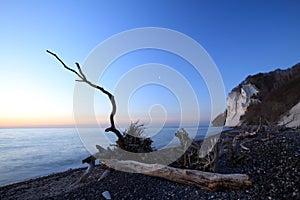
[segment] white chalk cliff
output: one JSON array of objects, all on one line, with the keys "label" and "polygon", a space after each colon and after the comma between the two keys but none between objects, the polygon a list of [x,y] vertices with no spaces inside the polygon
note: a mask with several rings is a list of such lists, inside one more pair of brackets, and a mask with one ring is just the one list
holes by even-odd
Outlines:
[{"label": "white chalk cliff", "polygon": [[241,123],[240,119],[242,115],[244,115],[249,105],[259,100],[252,99],[253,95],[255,95],[260,91],[252,84],[243,84],[239,91],[233,91],[229,93],[227,100],[227,115],[225,121],[225,126],[237,126],[241,124]]},{"label": "white chalk cliff", "polygon": [[278,124],[281,125],[285,125],[287,127],[299,127],[300,125],[300,102],[293,107],[292,108],[286,115],[282,116]]},{"label": "white chalk cliff", "polygon": [[215,126],[225,126],[253,125],[260,123],[261,119],[266,121],[262,123],[283,125],[289,127],[300,127],[300,94],[299,90],[300,86],[300,62],[292,67],[284,70],[279,69],[266,73],[259,73],[254,75],[250,75],[229,93],[227,99],[227,107],[224,113],[222,113],[215,118],[211,123]]}]

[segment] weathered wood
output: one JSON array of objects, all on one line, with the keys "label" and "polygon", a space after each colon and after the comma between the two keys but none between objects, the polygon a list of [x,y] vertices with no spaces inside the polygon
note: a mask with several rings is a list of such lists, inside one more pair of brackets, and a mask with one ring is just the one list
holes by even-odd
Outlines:
[{"label": "weathered wood", "polygon": [[[173,181],[205,189],[214,190],[221,188],[239,189],[239,188],[252,185],[247,175],[239,174],[224,175],[193,170],[175,168],[159,164],[146,164],[133,161],[120,161],[112,159],[102,160],[102,162],[109,167],[116,168],[116,164],[121,169],[129,169],[136,172],[167,179]],[[116,103],[113,95],[102,87],[99,86],[89,81],[83,72],[79,64],[76,62],[77,71],[69,67],[54,53],[48,50],[47,52],[56,58],[63,66],[65,68],[75,74],[79,77],[79,82],[83,82],[94,88],[99,90],[109,98],[112,108],[110,115],[110,126],[104,130],[107,132],[113,132],[118,137],[117,146],[126,151],[142,153],[153,151],[151,146],[152,140],[149,138],[139,139],[135,136],[131,136],[130,134],[122,134],[115,126],[114,117],[116,113]],[[77,183],[86,181],[92,172],[95,166],[95,156],[90,156],[82,162],[88,162],[89,167]],[[215,170],[215,164],[217,163],[219,150],[217,150],[213,155],[209,155],[208,165],[211,165],[210,169]],[[187,134],[182,135],[188,140],[181,140],[181,145],[186,149],[188,145],[191,141],[187,139]],[[97,146],[100,154],[105,154],[108,153],[99,146]],[[184,164],[187,165],[189,158],[184,155]],[[110,173],[107,170],[100,178],[104,178]],[[195,156],[197,152],[193,149],[192,152]],[[213,152],[212,148],[207,152]],[[141,128],[138,125],[137,128]]]},{"label": "weathered wood", "polygon": [[258,135],[262,126],[261,117],[260,119],[260,123],[255,131],[250,132],[244,131],[246,132],[240,132],[240,134],[235,136],[232,143],[234,149],[235,149],[238,142],[239,141],[245,140],[242,142],[241,142],[239,146],[244,150],[249,151],[250,149],[244,146],[244,144],[252,140],[246,140],[244,139],[253,138]]},{"label": "weathered wood", "polygon": [[123,161],[112,159],[108,159],[106,160],[101,160],[102,163],[110,167],[120,170],[124,170],[133,172],[138,173],[142,173],[151,176],[158,177],[172,181],[196,187],[203,189],[217,191],[215,190],[234,189],[239,189],[247,187],[251,187],[252,183],[248,175],[242,174],[222,174],[206,172],[195,170],[183,169],[175,168],[159,164],[147,164],[129,160]]},{"label": "weathered wood", "polygon": [[96,158],[94,156],[90,156],[85,159],[81,161],[83,162],[81,163],[85,163],[89,164],[89,165],[85,172],[80,178],[77,182],[73,183],[75,184],[82,183],[86,182],[88,178],[91,174],[95,167],[95,162]]},{"label": "weathered wood", "polygon": [[208,137],[201,141],[196,141],[188,137],[188,133],[186,132],[184,128],[179,129],[174,135],[179,138],[181,151],[184,154],[173,163],[170,165],[173,167],[201,170],[204,171],[215,172],[217,169],[217,165],[219,157],[220,152],[220,148],[221,142],[219,142],[219,136],[217,135],[212,136]]},{"label": "weathered wood", "polygon": [[116,105],[114,97],[110,92],[106,90],[102,87],[95,84],[91,82],[87,79],[80,66],[79,63],[75,63],[77,68],[79,72],[69,67],[54,53],[48,50],[45,51],[50,54],[56,58],[63,66],[66,69],[72,72],[77,75],[80,79],[75,81],[82,82],[83,82],[94,88],[99,90],[108,97],[111,103],[112,109],[110,116],[110,127],[106,128],[105,131],[106,132],[113,132],[118,138],[118,139],[117,143],[122,147],[124,144],[124,140],[123,136],[119,130],[115,127],[114,117],[116,113]]},{"label": "weathered wood", "polygon": [[112,171],[110,169],[106,169],[102,174],[100,177],[97,181],[100,181],[107,177],[110,173]]}]

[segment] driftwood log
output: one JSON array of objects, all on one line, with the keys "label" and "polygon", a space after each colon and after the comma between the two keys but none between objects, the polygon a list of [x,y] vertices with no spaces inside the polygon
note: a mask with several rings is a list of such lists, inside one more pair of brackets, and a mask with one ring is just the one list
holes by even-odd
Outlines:
[{"label": "driftwood log", "polygon": [[101,163],[108,167],[103,173],[97,181],[100,181],[107,177],[110,172],[110,169],[115,169],[121,171],[136,173],[141,173],[150,176],[162,178],[171,181],[195,187],[202,189],[215,191],[228,189],[232,190],[246,188],[252,186],[252,183],[248,175],[244,174],[222,174],[218,173],[206,172],[198,170],[188,169],[183,169],[169,166],[161,164],[151,164],[130,160],[107,159],[104,157],[111,157],[115,152],[110,150],[110,151],[101,148],[101,152],[96,153],[95,156],[91,156],[82,161],[90,165],[89,166],[86,171],[79,180],[75,184],[86,182],[89,176],[90,176],[95,165],[95,161],[96,157],[100,159]]},{"label": "driftwood log", "polygon": [[[252,183],[248,175],[244,174],[223,174],[210,172],[206,172],[198,170],[192,169],[183,169],[176,167],[169,166],[161,164],[152,164],[146,163],[130,160],[123,160],[115,159],[120,154],[114,155],[116,151],[107,150],[99,147],[99,152],[95,154],[95,157],[99,158],[101,163],[105,165],[109,168],[112,168],[121,171],[136,173],[141,173],[147,175],[161,178],[183,184],[200,188],[201,189],[217,191],[217,190],[232,189],[240,189],[252,186]],[[171,148],[165,151],[171,155],[176,148]],[[100,177],[106,177],[109,170],[106,170]],[[101,180],[102,178],[97,179]]]},{"label": "driftwood log", "polygon": [[217,191],[215,190],[234,189],[239,189],[249,187],[253,184],[252,183],[248,175],[242,174],[222,174],[186,169],[181,169],[163,165],[159,164],[147,164],[129,160],[123,161],[111,159],[109,160],[101,160],[102,163],[108,166],[112,166],[118,170],[130,170],[136,173],[142,173],[147,175],[161,178],[180,183],[196,187],[203,189]]}]

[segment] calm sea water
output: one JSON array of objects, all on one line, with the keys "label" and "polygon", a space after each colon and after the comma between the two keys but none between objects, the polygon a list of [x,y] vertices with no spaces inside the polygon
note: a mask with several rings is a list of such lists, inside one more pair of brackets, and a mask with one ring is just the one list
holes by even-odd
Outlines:
[{"label": "calm sea water", "polygon": [[[75,128],[27,128],[19,129],[0,129],[0,185],[4,185],[24,180],[67,170],[71,168],[75,168],[84,167],[85,165],[81,164],[81,160],[90,155],[90,154],[81,139],[86,140],[82,133],[80,135]],[[152,137],[154,146],[159,149],[170,143],[174,145],[178,144],[178,139],[174,138],[174,133],[179,129],[175,127],[171,127],[163,129],[155,135],[156,130],[147,129],[145,133]],[[190,133],[195,133],[197,139],[203,138],[207,131],[207,127],[185,129]],[[87,134],[91,139],[91,141],[97,141],[94,136],[99,134],[99,128],[98,131],[93,130],[91,134]],[[113,142],[116,138],[111,134],[107,134],[108,138]],[[209,134],[215,134],[217,131],[210,130]]]}]

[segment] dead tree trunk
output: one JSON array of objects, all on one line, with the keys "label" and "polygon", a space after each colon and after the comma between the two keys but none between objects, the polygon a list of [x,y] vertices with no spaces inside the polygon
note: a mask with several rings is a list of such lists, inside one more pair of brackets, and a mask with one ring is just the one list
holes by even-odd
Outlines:
[{"label": "dead tree trunk", "polygon": [[196,170],[184,169],[175,168],[159,164],[147,164],[128,160],[124,161],[114,160],[102,160],[102,164],[103,163],[108,166],[113,166],[119,170],[129,170],[136,173],[142,173],[151,176],[158,177],[172,181],[196,187],[203,189],[217,191],[215,190],[234,189],[239,189],[247,187],[251,187],[252,183],[247,175],[243,174],[222,174],[206,172]]}]

